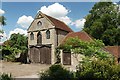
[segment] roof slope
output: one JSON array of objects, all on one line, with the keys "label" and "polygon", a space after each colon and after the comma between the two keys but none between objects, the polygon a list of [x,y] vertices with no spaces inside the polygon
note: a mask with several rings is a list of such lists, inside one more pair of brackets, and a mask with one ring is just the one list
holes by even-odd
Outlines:
[{"label": "roof slope", "polygon": [[106,50],[115,56],[115,57],[120,58],[120,46],[106,46],[105,49]]},{"label": "roof slope", "polygon": [[73,38],[78,37],[80,40],[85,41],[92,41],[92,39],[85,31],[82,31],[78,32],[71,32],[67,34],[67,35],[62,42],[62,44],[69,38]]},{"label": "roof slope", "polygon": [[[45,14],[40,11],[39,11],[31,24],[27,30],[29,30],[29,29],[35,20],[35,19],[39,19],[44,17],[48,19],[48,22],[49,20],[52,24],[52,25],[56,26],[54,27],[68,32],[73,32],[73,30],[63,22],[59,20],[49,16]],[[42,17],[39,17],[40,16]]]},{"label": "roof slope", "polygon": [[54,27],[68,32],[72,32],[74,31],[70,28],[63,22],[54,18],[47,15],[44,15],[56,26]]}]

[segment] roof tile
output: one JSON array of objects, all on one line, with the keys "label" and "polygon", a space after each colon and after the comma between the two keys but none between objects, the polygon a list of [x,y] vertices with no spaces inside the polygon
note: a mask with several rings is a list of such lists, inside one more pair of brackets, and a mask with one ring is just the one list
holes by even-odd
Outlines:
[{"label": "roof tile", "polygon": [[67,34],[67,35],[62,42],[62,45],[67,39],[72,37],[73,38],[78,37],[80,40],[85,41],[92,41],[92,39],[85,31],[82,31],[78,32],[71,32]]},{"label": "roof tile", "polygon": [[47,15],[45,16],[50,20],[52,20],[50,21],[54,23],[52,24],[54,24],[56,28],[66,31],[71,32],[72,32],[74,31],[70,28],[63,22],[54,18]]},{"label": "roof tile", "polygon": [[120,58],[120,46],[106,46],[105,49],[116,57],[119,58]]}]

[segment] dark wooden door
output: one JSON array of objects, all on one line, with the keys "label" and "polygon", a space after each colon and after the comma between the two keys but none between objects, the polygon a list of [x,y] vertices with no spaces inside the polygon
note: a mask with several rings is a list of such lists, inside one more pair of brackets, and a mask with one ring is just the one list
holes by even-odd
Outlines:
[{"label": "dark wooden door", "polygon": [[41,47],[40,50],[40,63],[45,64],[51,64],[51,48],[47,47]]},{"label": "dark wooden door", "polygon": [[51,64],[51,48],[47,47],[45,47],[45,51],[46,57],[45,55],[46,59],[46,64]]},{"label": "dark wooden door", "polygon": [[34,51],[34,61],[35,63],[39,63],[40,61],[40,53],[38,48],[35,48]]},{"label": "dark wooden door", "polygon": [[45,53],[44,48],[41,47],[40,50],[40,63],[45,64],[45,58],[46,54]]},{"label": "dark wooden door", "polygon": [[67,52],[69,53],[65,52],[63,54],[63,64],[66,65],[71,65],[71,53]]},{"label": "dark wooden door", "polygon": [[34,47],[32,48],[30,48],[30,58],[31,62],[35,63],[39,63],[40,61],[40,53],[38,48]]},{"label": "dark wooden door", "polygon": [[33,58],[34,52],[34,47],[31,47],[30,50],[30,56],[29,54],[30,58],[30,61],[33,62]]}]

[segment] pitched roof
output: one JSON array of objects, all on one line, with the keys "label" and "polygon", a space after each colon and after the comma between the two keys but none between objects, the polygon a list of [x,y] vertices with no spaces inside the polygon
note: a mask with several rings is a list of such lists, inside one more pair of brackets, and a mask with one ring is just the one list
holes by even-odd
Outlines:
[{"label": "pitched roof", "polygon": [[120,58],[120,46],[106,46],[105,49],[106,50],[115,56],[115,57]]},{"label": "pitched roof", "polygon": [[78,32],[72,32],[68,33],[66,37],[64,39],[61,44],[63,44],[67,39],[72,37],[73,38],[78,37],[80,40],[85,41],[92,41],[92,39],[85,31],[82,31]]},{"label": "pitched roof", "polygon": [[56,26],[54,27],[65,31],[72,32],[74,31],[63,22],[52,17],[45,14],[45,16]]}]

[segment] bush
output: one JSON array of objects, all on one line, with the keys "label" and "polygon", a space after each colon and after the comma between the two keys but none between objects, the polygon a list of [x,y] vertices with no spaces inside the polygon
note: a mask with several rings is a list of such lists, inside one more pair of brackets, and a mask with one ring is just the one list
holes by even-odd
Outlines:
[{"label": "bush", "polygon": [[42,73],[40,73],[40,80],[73,80],[73,76],[72,72],[69,71],[65,69],[60,65],[52,65],[48,70]]},{"label": "bush", "polygon": [[91,62],[86,62],[79,66],[79,68],[77,72],[76,71],[76,76],[78,80],[81,79],[88,79],[86,78],[91,79],[99,80],[97,79],[106,80],[119,80],[120,78],[120,65],[111,64],[107,61],[101,60],[95,60]]},{"label": "bush", "polygon": [[0,75],[0,80],[13,80],[12,75],[11,77],[11,73],[10,75],[3,73],[4,74]]}]

